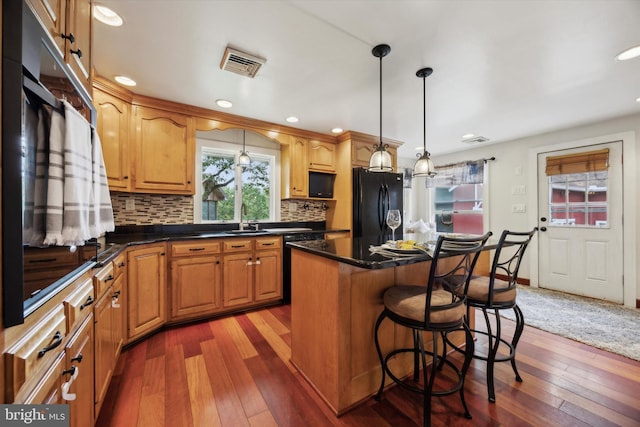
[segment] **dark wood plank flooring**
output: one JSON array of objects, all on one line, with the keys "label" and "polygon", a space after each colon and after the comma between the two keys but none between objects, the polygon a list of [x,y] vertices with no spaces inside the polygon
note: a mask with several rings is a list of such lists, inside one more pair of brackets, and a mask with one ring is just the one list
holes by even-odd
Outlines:
[{"label": "dark wood plank flooring", "polygon": [[[271,426],[290,427],[333,426],[394,427],[423,425],[420,396],[396,386],[386,391],[382,402],[370,399],[339,418],[334,415],[290,363],[290,306],[280,306],[164,330],[129,348],[121,356],[96,426],[149,427],[267,427]],[[640,363],[526,326],[518,351],[518,366],[524,382],[517,383],[508,363],[497,364],[495,374],[497,403],[488,403],[485,379],[485,363],[473,361],[466,383],[466,396],[473,419],[462,418],[462,408],[457,395],[433,399],[432,424],[439,426],[640,426]],[[503,319],[505,333],[512,333],[513,322]],[[486,346],[486,341],[479,335],[477,346]]]}]

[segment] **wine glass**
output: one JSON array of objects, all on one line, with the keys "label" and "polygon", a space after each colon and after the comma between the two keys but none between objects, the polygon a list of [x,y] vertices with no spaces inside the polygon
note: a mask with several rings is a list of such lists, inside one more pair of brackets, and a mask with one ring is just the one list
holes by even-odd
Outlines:
[{"label": "wine glass", "polygon": [[396,242],[395,241],[395,229],[399,227],[401,224],[401,218],[400,211],[397,209],[392,209],[387,212],[386,222],[389,228],[391,228],[392,232],[392,241]]}]

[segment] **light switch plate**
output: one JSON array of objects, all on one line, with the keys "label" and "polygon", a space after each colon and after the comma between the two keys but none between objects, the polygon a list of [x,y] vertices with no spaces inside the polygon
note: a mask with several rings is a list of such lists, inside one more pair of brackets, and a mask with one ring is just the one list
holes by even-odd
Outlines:
[{"label": "light switch plate", "polygon": [[126,199],[125,206],[125,210],[130,211],[134,211],[135,209],[135,199],[132,197],[130,197]]}]

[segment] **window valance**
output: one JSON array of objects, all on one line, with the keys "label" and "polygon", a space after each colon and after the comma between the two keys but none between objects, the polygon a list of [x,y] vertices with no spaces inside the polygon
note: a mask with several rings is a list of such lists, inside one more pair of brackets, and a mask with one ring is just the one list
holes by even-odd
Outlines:
[{"label": "window valance", "polygon": [[485,159],[479,159],[481,160],[459,162],[435,167],[436,176],[432,178],[427,179],[427,187],[432,187],[447,186],[463,184],[478,184],[483,183]]},{"label": "window valance", "polygon": [[545,172],[548,176],[554,175],[593,172],[607,170],[609,163],[608,164],[609,148],[599,150],[565,155],[547,157]]}]

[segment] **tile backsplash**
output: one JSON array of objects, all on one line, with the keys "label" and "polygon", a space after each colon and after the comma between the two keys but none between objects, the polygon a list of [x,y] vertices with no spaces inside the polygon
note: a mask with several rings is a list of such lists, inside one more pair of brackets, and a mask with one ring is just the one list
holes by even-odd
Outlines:
[{"label": "tile backsplash", "polygon": [[[193,224],[194,209],[193,196],[146,194],[112,192],[111,196],[115,222],[115,226],[132,225],[173,224]],[[299,200],[287,199],[280,202],[281,221],[285,222],[310,221],[326,221],[326,203],[318,200]]]}]

